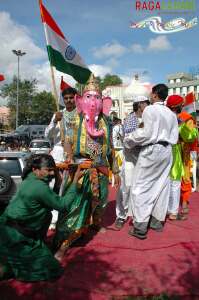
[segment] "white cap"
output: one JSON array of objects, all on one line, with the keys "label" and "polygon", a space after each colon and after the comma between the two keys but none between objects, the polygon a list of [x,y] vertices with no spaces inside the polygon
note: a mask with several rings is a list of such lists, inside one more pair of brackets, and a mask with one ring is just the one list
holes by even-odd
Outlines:
[{"label": "white cap", "polygon": [[138,96],[137,95],[134,99],[133,97],[133,101],[134,103],[139,102],[143,102],[148,100],[150,99],[143,95],[141,96],[142,95]]}]

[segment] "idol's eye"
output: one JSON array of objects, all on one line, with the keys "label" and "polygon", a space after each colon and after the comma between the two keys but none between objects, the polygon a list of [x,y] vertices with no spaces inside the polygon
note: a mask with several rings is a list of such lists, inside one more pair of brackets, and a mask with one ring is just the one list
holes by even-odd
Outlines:
[{"label": "idol's eye", "polygon": [[99,94],[98,96],[97,94],[96,99],[99,100],[100,98]]},{"label": "idol's eye", "polygon": [[89,99],[90,97],[90,95],[85,96]]}]

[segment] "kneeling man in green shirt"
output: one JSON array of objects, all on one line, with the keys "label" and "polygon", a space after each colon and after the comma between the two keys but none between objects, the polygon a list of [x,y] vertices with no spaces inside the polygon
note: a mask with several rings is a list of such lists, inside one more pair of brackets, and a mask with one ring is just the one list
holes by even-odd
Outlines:
[{"label": "kneeling man in green shirt", "polygon": [[77,185],[78,179],[82,176],[82,172],[79,167],[74,176],[72,183],[63,197],[58,196],[54,191],[49,188],[49,183],[52,178],[55,177],[56,167],[54,160],[50,155],[44,154],[34,154],[28,159],[22,178],[23,180],[16,194],[13,198],[0,218],[0,279],[14,278],[18,280],[28,281],[52,280],[61,276],[63,270],[59,263],[54,257],[52,253],[44,242],[52,216],[51,211],[54,209],[60,211],[67,211],[77,194]]}]

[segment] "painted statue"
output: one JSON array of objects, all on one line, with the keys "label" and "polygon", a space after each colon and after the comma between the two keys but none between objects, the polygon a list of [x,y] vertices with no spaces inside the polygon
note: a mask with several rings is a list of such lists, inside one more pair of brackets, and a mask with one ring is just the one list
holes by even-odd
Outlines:
[{"label": "painted statue", "polygon": [[74,166],[81,165],[84,170],[84,174],[79,184],[79,188],[77,191],[77,195],[68,212],[59,215],[56,231],[55,242],[58,246],[62,245],[61,250],[65,249],[76,239],[88,230],[90,226],[99,231],[101,227],[101,221],[104,210],[107,204],[108,188],[109,180],[108,175],[110,170],[114,175],[114,180],[116,187],[120,180],[118,175],[119,171],[114,155],[112,140],[112,129],[110,120],[108,116],[113,101],[109,97],[103,98],[99,89],[99,85],[96,79],[92,74],[85,88],[82,96],[76,95],[75,99],[78,113],[73,128],[73,135],[66,137],[67,150],[71,147],[72,151],[68,150],[72,155],[71,160]]}]

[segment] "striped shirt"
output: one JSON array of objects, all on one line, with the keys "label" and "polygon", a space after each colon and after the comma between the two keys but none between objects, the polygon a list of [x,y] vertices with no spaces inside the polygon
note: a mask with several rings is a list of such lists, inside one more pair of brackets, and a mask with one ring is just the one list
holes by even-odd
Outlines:
[{"label": "striped shirt", "polygon": [[126,118],[123,125],[124,134],[126,134],[130,133],[138,128],[139,123],[138,120],[138,119],[134,112],[130,114],[126,117]]}]

